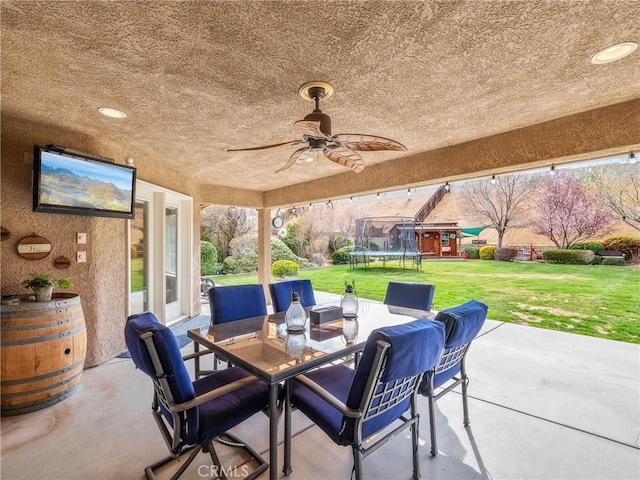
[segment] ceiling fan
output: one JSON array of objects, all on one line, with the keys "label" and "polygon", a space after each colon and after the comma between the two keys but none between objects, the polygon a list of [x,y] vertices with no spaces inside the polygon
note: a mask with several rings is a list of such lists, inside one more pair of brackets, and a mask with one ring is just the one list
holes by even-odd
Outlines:
[{"label": "ceiling fan", "polygon": [[225,151],[246,151],[267,149],[287,145],[304,145],[292,154],[285,165],[276,172],[280,172],[292,166],[296,163],[314,159],[313,154],[322,153],[330,160],[355,172],[361,172],[364,168],[364,158],[356,151],[368,151],[389,150],[404,151],[408,149],[399,142],[383,137],[361,134],[331,134],[331,118],[320,109],[320,101],[330,97],[333,93],[333,88],[329,83],[315,81],[302,85],[299,90],[300,95],[305,99],[315,102],[315,109],[301,120],[295,122],[294,126],[302,135],[303,139],[251,148],[229,149]]}]

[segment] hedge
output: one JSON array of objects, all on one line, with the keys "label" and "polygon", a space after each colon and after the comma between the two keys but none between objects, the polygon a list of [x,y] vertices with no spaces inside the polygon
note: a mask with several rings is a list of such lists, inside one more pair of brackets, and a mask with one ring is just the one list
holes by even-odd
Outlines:
[{"label": "hedge", "polygon": [[591,250],[596,254],[605,249],[604,248],[603,244],[599,242],[582,242],[580,243],[576,243],[568,247],[569,249],[574,250]]},{"label": "hedge", "polygon": [[495,246],[485,246],[481,248],[480,247],[479,255],[481,260],[492,260],[494,259],[494,255],[496,248]]},{"label": "hedge", "polygon": [[594,257],[594,253],[590,250],[548,250],[543,252],[542,256],[545,261],[549,263],[585,265],[591,263]]},{"label": "hedge", "polygon": [[468,245],[466,246],[465,246],[463,252],[467,253],[468,259],[479,259],[480,257],[480,247],[478,247],[474,245]]},{"label": "hedge", "polygon": [[602,259],[601,263],[602,265],[617,266],[624,266],[625,264],[625,259],[616,257],[606,257]]}]

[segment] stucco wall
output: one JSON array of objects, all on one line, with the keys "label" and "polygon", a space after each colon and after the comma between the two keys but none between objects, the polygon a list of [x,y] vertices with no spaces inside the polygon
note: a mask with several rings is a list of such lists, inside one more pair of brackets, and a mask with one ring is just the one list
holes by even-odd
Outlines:
[{"label": "stucco wall", "polygon": [[[32,213],[32,154],[34,144],[44,145],[53,143],[115,159],[117,163],[124,164],[126,153],[113,146],[105,145],[96,140],[51,127],[4,117],[2,121],[1,170],[0,174],[1,204],[0,223],[11,233],[10,237],[1,243],[1,294],[26,294],[31,292],[19,285],[32,272],[47,272],[57,277],[70,276],[75,284],[69,291],[80,295],[87,327],[88,341],[86,367],[101,364],[125,350],[123,328],[126,316],[127,272],[127,257],[129,250],[127,243],[128,221],[121,219],[40,213]],[[180,176],[170,175],[172,185],[164,184],[157,169],[150,168],[153,164],[152,160],[136,160],[138,178],[161,185],[194,197],[194,296],[194,312],[199,313],[199,233],[198,191],[192,183]],[[42,260],[25,260],[17,254],[17,243],[24,237],[33,234],[43,236],[52,243],[52,252]],[[58,256],[64,256],[71,260],[71,266],[65,270],[56,269],[52,263]],[[77,232],[87,232],[87,247],[76,245]],[[77,250],[87,250],[87,263],[75,263]]]}]

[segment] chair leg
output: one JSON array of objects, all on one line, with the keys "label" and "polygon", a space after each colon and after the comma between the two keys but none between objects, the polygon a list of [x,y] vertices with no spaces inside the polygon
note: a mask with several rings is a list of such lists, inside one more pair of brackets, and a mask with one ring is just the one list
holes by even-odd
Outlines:
[{"label": "chair leg", "polygon": [[352,449],[354,460],[354,466],[355,480],[361,480],[362,478],[363,456],[361,451],[356,447],[352,445]]},{"label": "chair leg", "polygon": [[[203,446],[197,445],[196,446],[185,449],[183,453],[189,451],[191,452],[186,460],[181,466],[178,470],[171,478],[171,480],[177,480],[200,452]],[[169,456],[145,468],[145,474],[148,480],[157,480],[154,474],[154,470],[171,462],[175,460],[179,460],[179,456],[178,458],[171,456]]]},{"label": "chair leg", "polygon": [[206,448],[212,460],[213,464],[215,468],[214,473],[222,480],[227,480],[226,474],[215,449],[212,441],[210,441]]},{"label": "chair leg", "polygon": [[463,411],[463,423],[465,427],[469,425],[468,400],[467,395],[467,389],[469,381],[468,377],[465,376],[462,380],[462,389]]},{"label": "chair leg", "polygon": [[[244,449],[252,458],[256,462],[258,466],[251,474],[242,478],[245,480],[253,480],[266,471],[269,466],[268,462],[262,458],[262,456],[248,444],[235,435],[227,432],[220,437],[227,437],[232,443],[223,440],[219,437],[216,441],[223,444],[240,447]],[[213,451],[213,443],[211,447]]]},{"label": "chair leg", "polygon": [[433,392],[431,392],[428,397],[429,403],[429,416],[430,426],[431,448],[431,455],[435,457],[438,453],[437,449],[436,434],[435,409],[435,400],[433,396]]},{"label": "chair leg", "polygon": [[415,417],[415,422],[411,424],[412,447],[413,469],[413,479],[417,480],[421,477],[419,465],[418,446],[419,448],[419,417],[417,414]]}]

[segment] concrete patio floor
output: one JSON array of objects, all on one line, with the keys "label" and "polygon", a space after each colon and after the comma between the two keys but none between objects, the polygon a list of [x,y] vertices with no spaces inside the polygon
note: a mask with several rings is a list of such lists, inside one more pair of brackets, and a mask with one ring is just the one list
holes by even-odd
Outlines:
[{"label": "concrete patio floor", "polygon": [[[459,391],[448,394],[437,403],[437,428],[440,454],[434,458],[429,455],[428,409],[426,399],[421,398],[420,465],[423,479],[640,479],[640,345],[611,341],[488,320],[468,355],[471,426],[465,429],[462,423],[462,403]],[[49,408],[20,416],[1,418],[1,478],[5,480],[24,479],[144,479],[144,467],[167,455],[167,449],[150,414],[152,383],[127,359],[116,359],[84,372],[79,391],[67,400]],[[298,412],[294,412],[293,471],[289,479],[349,479],[352,466],[351,449],[337,446]],[[403,433],[364,460],[365,479],[411,479],[410,438]],[[268,419],[259,413],[233,431],[268,458]],[[201,454],[181,478],[189,479],[211,478],[208,457]],[[242,461],[233,450],[221,446],[220,453],[226,467]],[[173,471],[162,470],[157,478],[169,478]],[[282,448],[280,444],[279,474],[282,478]],[[186,346],[182,352],[190,352],[193,346]]]}]

